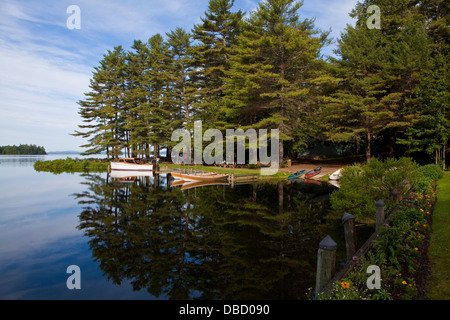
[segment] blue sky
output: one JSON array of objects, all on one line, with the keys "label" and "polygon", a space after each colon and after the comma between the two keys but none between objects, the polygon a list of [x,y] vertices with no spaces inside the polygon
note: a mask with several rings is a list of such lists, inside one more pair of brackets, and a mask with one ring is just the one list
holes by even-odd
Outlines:
[{"label": "blue sky", "polygon": [[[190,30],[194,24],[198,24],[208,7],[208,0],[121,0],[100,1],[96,0],[41,0],[37,1],[23,0],[0,0],[0,145],[36,144],[45,147],[47,151],[82,150],[79,146],[86,141],[71,135],[83,121],[78,114],[78,102],[89,90],[89,82],[93,69],[107,51],[118,45],[122,45],[125,49],[129,49],[135,39],[145,41],[156,33],[164,34],[180,27]],[[333,39],[338,38],[347,24],[355,24],[348,14],[356,4],[358,0],[304,0],[304,4],[300,11],[301,18],[316,18],[316,27],[325,30],[331,29]],[[81,29],[67,29],[67,20],[70,16],[66,10],[71,5],[77,5],[81,11]],[[254,10],[258,4],[259,0],[235,0],[234,10],[241,9],[246,12]],[[330,54],[334,47],[330,46],[323,54]]]}]

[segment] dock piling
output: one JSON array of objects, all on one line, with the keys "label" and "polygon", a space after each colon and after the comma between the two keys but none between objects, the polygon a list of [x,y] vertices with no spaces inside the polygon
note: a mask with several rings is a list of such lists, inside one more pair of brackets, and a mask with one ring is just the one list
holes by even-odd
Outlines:
[{"label": "dock piling", "polygon": [[379,229],[384,225],[385,221],[385,204],[382,200],[378,200],[375,205],[376,207],[376,230],[377,232],[381,230]]},{"label": "dock piling", "polygon": [[315,295],[317,296],[333,277],[335,273],[335,267],[337,246],[336,242],[329,236],[326,236],[319,244],[318,254],[317,259],[317,265],[316,282]]},{"label": "dock piling", "polygon": [[348,213],[345,213],[342,218],[342,222],[344,226],[345,239],[346,245],[347,260],[351,260],[354,255],[357,249],[356,229],[355,226],[355,216],[352,215]]}]

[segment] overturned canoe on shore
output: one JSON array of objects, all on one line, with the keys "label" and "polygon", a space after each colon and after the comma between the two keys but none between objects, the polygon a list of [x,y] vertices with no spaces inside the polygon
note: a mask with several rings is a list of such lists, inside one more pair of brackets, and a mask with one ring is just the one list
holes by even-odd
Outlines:
[{"label": "overturned canoe on shore", "polygon": [[304,175],[306,170],[303,170],[299,171],[293,174],[288,177],[289,180],[296,179],[297,179],[303,176]]},{"label": "overturned canoe on shore", "polygon": [[322,167],[319,167],[315,169],[310,171],[305,174],[305,178],[310,178],[315,176],[321,173],[322,169]]}]

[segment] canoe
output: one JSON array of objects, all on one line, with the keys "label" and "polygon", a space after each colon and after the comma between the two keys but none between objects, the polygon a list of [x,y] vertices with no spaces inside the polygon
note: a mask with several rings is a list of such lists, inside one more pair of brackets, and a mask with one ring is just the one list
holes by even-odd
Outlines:
[{"label": "canoe", "polygon": [[306,170],[303,170],[299,171],[289,176],[288,179],[295,179],[299,178],[303,176]]},{"label": "canoe", "polygon": [[172,177],[176,179],[188,181],[208,181],[223,180],[228,178],[229,174],[208,173],[196,174],[185,174],[181,173],[171,172]]},{"label": "canoe", "polygon": [[226,181],[220,180],[215,180],[213,181],[184,181],[183,186],[182,184],[181,190],[185,190],[189,189],[194,188],[209,186],[218,186],[216,185],[223,186],[228,186],[230,182]]},{"label": "canoe", "polygon": [[341,173],[342,169],[340,169],[330,175],[329,179],[332,180],[339,180],[341,176]]},{"label": "canoe", "polygon": [[182,186],[183,186],[183,184],[187,181],[181,180],[175,180],[171,183],[171,187]]},{"label": "canoe", "polygon": [[114,161],[110,163],[111,171],[117,170],[118,171],[153,171],[154,164],[148,164],[140,163],[140,161],[136,159],[132,158],[122,158],[115,161]]},{"label": "canoe", "polygon": [[310,171],[305,174],[305,178],[310,178],[315,176],[321,173],[322,169],[322,167],[319,167],[315,169]]}]

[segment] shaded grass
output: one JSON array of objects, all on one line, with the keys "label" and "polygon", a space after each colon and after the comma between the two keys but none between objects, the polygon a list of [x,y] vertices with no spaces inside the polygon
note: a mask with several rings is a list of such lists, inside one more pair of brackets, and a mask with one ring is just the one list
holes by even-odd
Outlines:
[{"label": "shaded grass", "polygon": [[438,181],[437,186],[437,202],[434,209],[433,216],[433,231],[431,237],[428,255],[430,264],[431,274],[431,279],[429,291],[427,298],[431,300],[450,300],[450,219],[450,172],[446,172],[443,178]]}]

